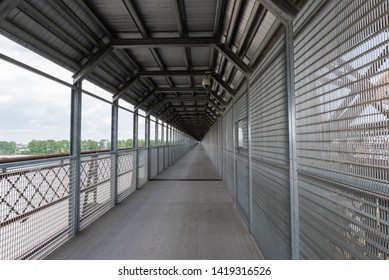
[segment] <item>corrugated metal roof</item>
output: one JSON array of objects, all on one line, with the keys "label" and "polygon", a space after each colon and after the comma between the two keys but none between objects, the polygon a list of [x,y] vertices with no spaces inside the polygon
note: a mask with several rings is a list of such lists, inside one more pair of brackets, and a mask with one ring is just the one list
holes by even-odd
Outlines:
[{"label": "corrugated metal roof", "polygon": [[[203,108],[207,101],[228,103],[244,80],[244,75],[249,76],[251,72],[250,67],[257,64],[256,60],[261,58],[260,54],[271,37],[276,32],[280,22],[271,12],[267,11],[255,0],[184,0],[175,2],[170,0],[39,0],[28,0],[16,3],[11,0],[2,0],[0,7],[13,2],[14,8],[5,11],[0,21],[0,32],[8,37],[37,52],[75,73],[77,78],[85,78],[115,94],[128,83],[133,82],[120,98],[137,104],[142,101],[142,108],[147,111],[163,100],[168,100],[155,110],[155,115],[161,112],[174,97],[186,103],[185,112],[197,119],[195,107]],[[208,93],[202,89],[202,79],[204,74],[212,74],[212,92]],[[152,88],[165,88],[180,87],[169,92],[148,94]],[[197,103],[184,101],[194,95],[198,99]],[[199,134],[205,134],[210,125],[204,122],[204,130]],[[266,11],[263,19],[257,15]],[[183,92],[183,87],[192,89]],[[203,137],[196,134],[197,139]],[[172,100],[176,104],[182,104]]]}]

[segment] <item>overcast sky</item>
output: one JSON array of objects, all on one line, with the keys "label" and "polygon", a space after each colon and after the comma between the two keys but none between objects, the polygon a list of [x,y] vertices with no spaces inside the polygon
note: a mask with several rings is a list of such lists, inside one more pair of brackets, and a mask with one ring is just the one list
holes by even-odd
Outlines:
[{"label": "overcast sky", "polygon": [[[70,89],[47,79],[13,65],[0,59],[0,140],[13,141],[26,144],[33,139],[40,140],[52,139],[57,140],[69,139],[70,135]],[[82,139],[91,139],[95,140],[110,139],[111,115],[111,105],[84,94],[83,99],[82,122]],[[0,35],[0,53],[6,55],[59,78],[72,84],[72,73],[64,69]],[[119,110],[119,139],[127,139],[132,137],[132,114],[124,110]],[[113,95],[87,82],[83,82],[83,88],[99,96],[110,100]],[[130,104],[126,107],[131,108]]]}]

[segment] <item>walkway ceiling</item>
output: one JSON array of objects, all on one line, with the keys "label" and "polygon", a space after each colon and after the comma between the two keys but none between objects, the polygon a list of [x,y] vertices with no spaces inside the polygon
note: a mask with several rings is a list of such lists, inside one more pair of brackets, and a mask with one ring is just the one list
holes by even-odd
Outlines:
[{"label": "walkway ceiling", "polygon": [[[112,93],[114,102],[120,98],[134,105],[136,109],[141,109],[179,128],[196,139],[200,140],[223,112],[253,71],[261,56],[268,46],[269,41],[280,32],[282,24],[292,20],[305,1],[271,0],[113,0],[0,0],[0,32],[7,37],[72,71],[74,80],[87,79]],[[213,84],[208,88],[203,88],[202,83],[203,75],[209,75]]]}]

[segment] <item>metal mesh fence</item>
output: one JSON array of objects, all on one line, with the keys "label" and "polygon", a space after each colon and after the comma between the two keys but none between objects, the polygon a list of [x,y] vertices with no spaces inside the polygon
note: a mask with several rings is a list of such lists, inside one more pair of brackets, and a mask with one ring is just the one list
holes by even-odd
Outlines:
[{"label": "metal mesh fence", "polygon": [[[388,221],[389,167],[389,63],[388,59],[389,49],[389,8],[388,1],[375,1],[330,1],[320,8],[314,20],[304,22],[307,11],[303,11],[299,19],[300,25],[295,36],[296,104],[300,206],[301,252],[301,258],[372,259],[389,259]],[[316,5],[312,4],[308,8],[313,11]]]},{"label": "metal mesh fence", "polygon": [[164,147],[159,147],[158,150],[158,173],[161,173],[164,169]]},{"label": "metal mesh fence", "polygon": [[138,186],[140,187],[144,185],[148,180],[147,176],[148,172],[147,168],[148,156],[148,150],[146,149],[142,150],[139,150],[138,153]]},{"label": "metal mesh fence", "polygon": [[252,171],[252,233],[265,257],[271,259],[291,259],[290,230],[290,206],[289,183],[289,160],[287,92],[285,42],[283,35],[273,46],[271,51],[265,57],[251,79],[250,94],[249,99],[251,115]]},{"label": "metal mesh fence", "polygon": [[23,166],[7,168],[3,166],[0,175],[0,259],[32,259],[37,258],[48,253],[62,244],[69,238],[69,231],[73,225],[69,221],[69,214],[70,192],[69,188],[71,180],[71,165],[69,159],[56,159],[39,163],[24,163]]},{"label": "metal mesh fence", "polygon": [[155,177],[158,173],[158,148],[153,148],[151,149],[150,150],[150,178],[151,178]]},{"label": "metal mesh fence", "polygon": [[117,173],[118,173],[117,184],[118,184],[117,189],[118,201],[122,200],[136,190],[136,151],[129,151],[118,154]]},{"label": "metal mesh fence", "polygon": [[81,160],[80,192],[80,229],[84,228],[111,208],[113,207],[115,199],[114,198],[113,188],[111,186],[111,182],[112,154],[95,154],[91,155],[83,156]]}]

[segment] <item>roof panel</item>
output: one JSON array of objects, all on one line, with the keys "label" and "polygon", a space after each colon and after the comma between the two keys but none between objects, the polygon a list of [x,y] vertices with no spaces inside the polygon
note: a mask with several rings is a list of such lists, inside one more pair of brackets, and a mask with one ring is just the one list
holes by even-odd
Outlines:
[{"label": "roof panel", "polygon": [[182,76],[178,77],[171,77],[173,84],[180,87],[181,86],[188,86],[190,85],[189,76]]},{"label": "roof panel", "polygon": [[[27,36],[31,36],[38,40],[47,45],[47,50],[51,49],[56,52],[58,52],[70,59],[77,62],[83,57],[80,53],[76,51],[65,42],[49,31],[26,14],[24,12],[20,12],[12,18],[11,23],[16,28],[17,28],[24,33],[27,33]],[[50,53],[46,52],[50,57],[55,55]],[[26,38],[20,38],[23,40],[29,40]]]},{"label": "roof panel", "polygon": [[112,33],[129,32],[139,33],[137,27],[124,4],[122,0],[108,0],[110,1],[102,0],[84,0],[85,2],[90,8],[101,20],[101,21]]},{"label": "roof panel", "polygon": [[189,0],[185,0],[184,2],[187,21],[188,30],[189,32],[200,31],[209,31],[213,32],[214,26],[214,22],[216,7],[216,0],[199,0],[193,1]]},{"label": "roof panel", "polygon": [[138,13],[142,20],[144,26],[149,33],[162,31],[167,32],[177,32],[178,30],[177,23],[172,2],[171,0],[157,0],[159,1],[151,0],[132,0],[133,3]]},{"label": "roof panel", "polygon": [[[73,0],[62,0],[72,11],[85,25],[89,30],[87,31],[92,31],[92,32],[96,38],[97,39],[101,38],[105,35],[106,35],[100,28],[98,24],[96,24],[95,20],[88,15],[88,14],[78,2]],[[49,3],[53,1],[48,1]],[[36,0],[34,1],[38,1],[40,0]]]},{"label": "roof panel", "polygon": [[185,68],[185,59],[184,61],[185,53],[185,49],[183,48],[158,48],[158,53],[163,62],[165,67],[171,69],[169,68],[176,67],[181,67]]},{"label": "roof panel", "polygon": [[246,54],[250,61],[261,44],[264,38],[274,23],[276,19],[276,17],[269,11],[267,11],[263,21],[256,34]]},{"label": "roof panel", "polygon": [[201,68],[208,69],[210,68],[210,55],[211,47],[192,47],[191,50],[191,55],[193,67],[197,68],[197,69]]},{"label": "roof panel", "polygon": [[242,5],[241,12],[235,28],[235,35],[232,41],[232,43],[236,46],[238,46],[240,41],[242,38],[246,27],[250,16],[254,6],[255,0],[250,0],[252,1],[248,1],[247,5]]},{"label": "roof panel", "polygon": [[152,55],[149,48],[134,48],[134,49],[128,50],[128,52],[137,64],[143,67],[144,69],[152,67],[154,68],[157,67],[158,69],[158,65]]}]

